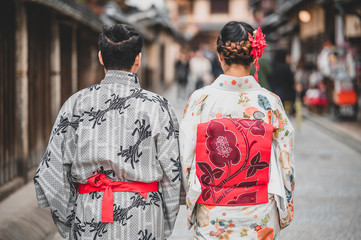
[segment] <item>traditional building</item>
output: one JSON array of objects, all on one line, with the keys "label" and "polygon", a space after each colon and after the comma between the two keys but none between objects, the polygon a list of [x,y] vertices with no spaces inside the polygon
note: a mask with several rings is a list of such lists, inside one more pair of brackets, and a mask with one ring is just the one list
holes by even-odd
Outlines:
[{"label": "traditional building", "polygon": [[75,92],[99,82],[104,77],[104,71],[98,60],[98,37],[104,24],[110,26],[116,23],[127,23],[132,25],[145,36],[145,41],[142,66],[139,72],[143,87],[159,92],[171,83],[174,78],[174,68],[178,52],[181,47],[182,35],[173,24],[169,17],[169,12],[163,9],[153,7],[146,10],[142,10],[126,5],[124,1],[111,2],[100,0],[11,0],[3,2],[0,11],[0,164],[0,200],[33,178],[35,168],[41,159],[49,137],[53,123],[61,106],[68,97]]},{"label": "traditional building", "polygon": [[215,42],[219,31],[226,23],[233,20],[238,21],[244,21],[252,25],[255,24],[251,8],[248,3],[248,1],[240,0],[177,0],[177,5],[173,4],[173,8],[176,8],[174,17],[177,18],[179,26],[183,32],[187,40],[189,40],[189,48],[194,51],[203,45],[209,45],[210,48],[215,49]]},{"label": "traditional building", "polygon": [[[297,61],[302,53],[305,54],[308,61],[316,62],[317,55],[321,50],[324,43],[329,41],[338,47],[343,47],[346,41],[358,48],[361,37],[360,19],[361,13],[361,2],[356,0],[319,0],[315,1],[311,0],[251,0],[250,5],[254,10],[255,21],[260,25],[267,36],[267,40],[287,49],[291,52],[293,62]],[[360,50],[355,50],[359,54]]]},{"label": "traditional building", "polygon": [[346,52],[352,53],[352,57],[353,63],[347,66],[350,76],[353,80],[357,90],[358,90],[359,102],[361,102],[361,11],[361,1],[357,0],[255,0],[251,0],[250,5],[254,10],[254,14],[256,21],[262,28],[266,34],[266,39],[274,46],[285,48],[289,51],[291,58],[291,63],[294,67],[303,54],[306,61],[316,65],[318,56],[326,42],[330,45],[332,44],[335,50],[342,55]]},{"label": "traditional building", "polygon": [[1,18],[0,29],[0,69],[1,75],[0,88],[1,92],[0,113],[1,118],[0,131],[0,199],[32,178],[34,166],[38,165],[48,140],[53,122],[62,104],[71,94],[80,89],[90,85],[102,78],[103,72],[101,66],[97,62],[97,37],[101,29],[102,23],[97,16],[81,4],[70,0],[10,0],[2,3],[0,14]]}]

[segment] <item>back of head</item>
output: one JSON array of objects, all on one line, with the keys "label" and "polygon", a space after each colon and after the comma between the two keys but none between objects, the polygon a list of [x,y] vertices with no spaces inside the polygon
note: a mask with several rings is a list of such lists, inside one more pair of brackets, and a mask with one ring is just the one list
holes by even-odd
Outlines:
[{"label": "back of head", "polygon": [[254,30],[252,26],[244,22],[231,21],[225,25],[219,33],[217,40],[217,52],[222,55],[225,60],[226,64],[230,65],[233,64],[240,64],[245,66],[249,66],[254,60],[253,56],[251,55],[252,47],[251,48],[252,43],[247,39],[249,39],[248,32],[252,35]]},{"label": "back of head", "polygon": [[136,56],[141,52],[143,44],[143,37],[136,31],[131,26],[123,24],[117,24],[109,28],[104,28],[102,33],[100,34],[98,42],[99,48],[101,52],[104,66],[107,70],[130,70],[134,63]]}]

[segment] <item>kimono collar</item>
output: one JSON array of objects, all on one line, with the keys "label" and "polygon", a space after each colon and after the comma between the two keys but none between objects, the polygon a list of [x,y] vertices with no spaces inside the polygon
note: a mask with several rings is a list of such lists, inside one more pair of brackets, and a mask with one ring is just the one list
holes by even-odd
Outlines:
[{"label": "kimono collar", "polygon": [[212,87],[223,90],[233,91],[237,91],[251,89],[260,89],[261,87],[257,81],[255,80],[253,76],[238,77],[234,77],[227,75],[221,74],[211,85]]},{"label": "kimono collar", "polygon": [[101,84],[120,84],[129,85],[133,87],[137,87],[140,88],[139,79],[136,73],[132,73],[124,71],[118,70],[108,70],[104,78],[101,82]]}]

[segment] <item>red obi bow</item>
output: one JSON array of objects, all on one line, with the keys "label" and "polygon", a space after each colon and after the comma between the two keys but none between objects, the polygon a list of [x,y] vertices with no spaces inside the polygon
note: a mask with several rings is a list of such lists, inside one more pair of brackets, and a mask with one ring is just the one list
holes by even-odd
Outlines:
[{"label": "red obi bow", "polygon": [[141,182],[132,182],[114,181],[107,179],[106,174],[100,173],[88,179],[88,184],[79,184],[79,194],[83,194],[98,191],[104,191],[102,202],[102,222],[113,222],[113,201],[114,203],[113,191],[120,192],[136,192],[140,194],[143,198],[147,198],[147,192],[154,192],[158,191],[158,182],[145,183]]},{"label": "red obi bow", "polygon": [[267,186],[269,179],[269,168],[273,130],[273,126],[259,120],[222,118],[199,124],[197,128],[196,161],[196,174],[200,182],[202,190],[201,196],[198,198],[197,203],[211,205],[228,206],[251,205],[266,203],[268,202],[268,191]]}]

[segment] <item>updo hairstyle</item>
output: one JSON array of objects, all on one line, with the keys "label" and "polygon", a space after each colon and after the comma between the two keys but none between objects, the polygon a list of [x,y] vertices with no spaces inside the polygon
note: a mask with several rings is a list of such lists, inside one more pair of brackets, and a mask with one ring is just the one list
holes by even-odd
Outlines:
[{"label": "updo hairstyle", "polygon": [[224,26],[218,35],[217,42],[217,52],[222,55],[225,60],[226,64],[230,65],[233,64],[239,64],[243,65],[248,66],[252,63],[254,59],[252,55],[250,55],[252,49],[251,45],[253,44],[248,40],[248,32],[252,35],[254,30],[252,26],[244,22],[231,21]]},{"label": "updo hairstyle", "polygon": [[116,24],[110,28],[104,27],[103,31],[100,35],[98,41],[99,49],[101,52],[105,68],[109,70],[130,70],[133,65],[135,61],[136,56],[141,52],[143,44],[143,37],[132,27],[128,25],[124,24]]}]

